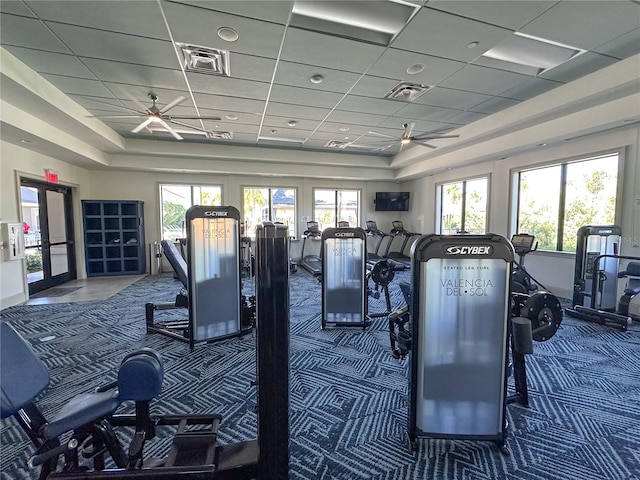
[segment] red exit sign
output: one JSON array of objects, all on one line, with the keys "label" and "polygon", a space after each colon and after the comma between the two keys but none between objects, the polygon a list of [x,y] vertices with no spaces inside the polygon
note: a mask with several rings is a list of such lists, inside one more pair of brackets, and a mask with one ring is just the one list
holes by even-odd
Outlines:
[{"label": "red exit sign", "polygon": [[50,183],[54,183],[57,184],[59,180],[58,173],[54,171],[49,169],[45,169],[45,180]]}]

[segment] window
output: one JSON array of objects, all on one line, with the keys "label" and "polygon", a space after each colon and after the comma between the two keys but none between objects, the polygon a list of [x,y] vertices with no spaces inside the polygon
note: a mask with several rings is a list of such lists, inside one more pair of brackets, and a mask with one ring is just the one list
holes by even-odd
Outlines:
[{"label": "window", "polygon": [[184,185],[161,184],[160,188],[162,211],[162,239],[174,241],[177,239],[186,237],[185,220],[185,216],[187,209],[194,205],[199,205],[220,206],[222,203],[222,186]]},{"label": "window", "polygon": [[320,229],[338,227],[338,223],[346,221],[350,227],[355,227],[359,226],[359,190],[354,190],[314,189],[314,220],[318,222]]},{"label": "window", "polygon": [[539,249],[575,252],[576,247],[577,230],[582,225],[608,225],[615,223],[616,198],[618,179],[619,153],[604,156],[521,171],[516,174],[517,190],[517,232],[535,235]]},{"label": "window", "polygon": [[243,190],[243,212],[245,235],[254,238],[256,225],[264,221],[269,221],[282,223],[289,226],[289,236],[296,236],[296,189],[283,188],[245,187]]},{"label": "window", "polygon": [[454,234],[464,232],[474,234],[482,234],[486,233],[487,213],[487,201],[488,177],[466,180],[441,185],[438,187],[439,217],[438,229],[440,234]]}]

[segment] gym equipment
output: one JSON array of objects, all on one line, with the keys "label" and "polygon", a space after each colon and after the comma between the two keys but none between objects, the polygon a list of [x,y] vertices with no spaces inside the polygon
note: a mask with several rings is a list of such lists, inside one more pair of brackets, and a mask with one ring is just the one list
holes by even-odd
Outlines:
[{"label": "gym equipment", "polygon": [[383,259],[374,263],[369,261],[367,264],[367,280],[372,280],[374,284],[374,290],[368,288],[368,295],[378,299],[380,296],[380,289],[383,291],[386,303],[386,311],[378,313],[369,313],[370,318],[388,317],[392,312],[392,309],[389,290],[389,285],[395,277],[395,272],[406,270],[406,264],[396,262],[390,259]]},{"label": "gym equipment", "polygon": [[628,281],[624,290],[624,292],[619,301],[618,308],[618,314],[628,316],[636,321],[640,321],[640,258],[639,261],[633,262],[629,262],[625,270],[618,274],[618,278],[628,278]]},{"label": "gym equipment", "polygon": [[322,260],[319,253],[317,254],[305,254],[305,248],[308,252],[309,243],[306,241],[309,239],[320,239],[322,233],[319,229],[319,224],[315,221],[307,221],[307,229],[303,234],[303,240],[300,264],[306,270],[313,275],[317,277],[322,274]]},{"label": "gym equipment", "polygon": [[626,331],[631,322],[631,317],[616,312],[618,274],[620,259],[638,260],[637,257],[622,256],[618,254],[620,250],[621,228],[615,225],[606,226],[583,226],[579,228],[577,235],[577,245],[575,258],[573,304],[573,308],[566,309],[567,314],[574,318],[606,325]]},{"label": "gym equipment", "polygon": [[[217,429],[222,417],[218,415],[178,415],[150,416],[148,403],[160,394],[164,372],[161,359],[155,351],[144,348],[124,356],[118,371],[118,380],[91,393],[77,395],[64,405],[54,417],[47,421],[34,402],[35,398],[47,388],[50,379],[48,369],[19,334],[8,323],[1,323],[2,419],[12,415],[29,437],[36,449],[29,461],[30,468],[40,467],[40,479],[64,479],[107,478],[152,480],[164,478],[212,479],[215,471],[219,453],[217,446]],[[177,430],[167,456],[160,462],[147,464],[143,458],[143,447],[156,436],[156,428],[171,426]],[[131,427],[135,430],[128,448],[124,448],[114,430],[118,427]],[[115,414],[116,410],[123,402],[135,401],[135,414]],[[110,457],[116,468],[105,469],[106,460]],[[64,464],[61,470],[57,469],[60,455],[64,455]],[[198,458],[198,453],[206,453]]]},{"label": "gym equipment", "polygon": [[[173,304],[159,304],[147,303],[145,307],[147,332],[160,333],[189,343],[191,350],[198,343],[215,341],[250,332],[253,326],[253,309],[250,299],[241,295],[241,268],[240,261],[239,224],[240,214],[234,207],[206,206],[193,206],[186,213],[187,234],[187,263],[171,242],[163,241],[162,243],[166,256],[184,287]],[[164,323],[154,321],[154,311],[180,307],[187,307],[189,311],[189,320]]]},{"label": "gym equipment", "polygon": [[[228,480],[284,480],[288,478],[289,448],[289,311],[287,227],[263,224],[257,228],[257,255],[256,290],[260,320],[257,330],[258,439],[249,441],[222,445],[217,442],[217,430],[223,418],[218,414],[182,415],[151,415],[150,402],[160,394],[164,375],[162,360],[154,350],[144,348],[124,356],[118,372],[118,380],[93,392],[74,397],[48,422],[32,401],[48,387],[49,379],[47,368],[15,330],[5,322],[0,323],[1,418],[13,416],[29,437],[37,450],[29,463],[32,468],[40,467],[40,479],[79,480],[103,478],[149,480],[165,479]],[[164,458],[144,459],[144,447],[156,437],[156,429],[172,426],[176,432]],[[135,414],[116,414],[116,409],[124,402],[135,401]],[[125,436],[131,439],[127,447],[122,443]],[[64,455],[64,464],[58,468],[60,455]],[[105,468],[110,460],[116,468]]]},{"label": "gym equipment", "polygon": [[[420,236],[420,234],[409,232],[404,229],[402,221],[392,221],[392,229],[389,234],[392,237],[387,246],[387,249],[384,255],[385,258],[389,258],[399,262],[410,264],[411,260],[411,256],[404,253],[408,243],[411,237]],[[393,243],[396,237],[404,237],[400,247],[397,251],[390,251]]]},{"label": "gym equipment", "polygon": [[349,228],[350,226],[348,221],[339,221],[338,224],[338,228]]},{"label": "gym equipment", "polygon": [[371,237],[378,237],[378,241],[373,248],[373,242],[367,242],[368,244],[371,243],[372,247],[368,248],[367,256],[367,260],[375,262],[383,258],[383,257],[380,253],[382,246],[386,238],[388,243],[392,242],[393,237],[379,230],[375,221],[369,220],[366,223],[366,228],[365,232]]},{"label": "gym equipment", "polygon": [[[434,235],[421,236],[413,246],[412,279],[412,350],[409,387],[408,435],[412,449],[417,449],[417,438],[444,438],[495,441],[504,453],[507,433],[506,406],[508,402],[506,375],[509,343],[518,348],[517,355],[513,355],[516,392],[512,400],[528,405],[524,356],[528,351],[531,329],[529,319],[510,320],[510,279],[514,252],[510,242],[501,236],[489,234],[485,235],[444,236]],[[519,340],[514,342],[515,334]]]},{"label": "gym equipment", "polygon": [[512,292],[525,293],[535,292],[538,288],[537,282],[527,271],[524,263],[526,255],[537,250],[538,243],[535,240],[535,236],[527,234],[516,234],[512,236],[511,242],[514,248],[515,253],[519,256],[519,262],[514,261],[514,268],[512,272]]},{"label": "gym equipment", "polygon": [[403,359],[407,356],[411,349],[411,332],[408,327],[410,319],[409,307],[411,304],[411,284],[407,282],[401,282],[399,286],[405,300],[406,305],[389,314],[389,327],[390,343],[392,354],[396,359]]},{"label": "gym equipment", "polygon": [[321,236],[322,280],[322,330],[329,326],[349,326],[365,328],[369,322],[367,313],[366,248],[366,234],[362,228],[343,228],[328,228],[323,231]]}]

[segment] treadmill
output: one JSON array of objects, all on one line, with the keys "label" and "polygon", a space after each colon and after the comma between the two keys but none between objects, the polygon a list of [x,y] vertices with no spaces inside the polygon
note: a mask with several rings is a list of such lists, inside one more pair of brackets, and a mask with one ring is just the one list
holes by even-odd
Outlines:
[{"label": "treadmill", "polygon": [[387,234],[378,229],[376,221],[368,220],[366,223],[366,228],[365,232],[372,237],[379,237],[379,240],[375,247],[372,251],[367,252],[367,262],[376,262],[386,257],[379,253],[382,245],[386,238],[391,239],[390,235]]},{"label": "treadmill", "polygon": [[318,254],[305,254],[308,250],[308,246],[307,239],[318,239],[318,245],[320,245],[319,240],[322,232],[320,231],[318,222],[314,221],[307,221],[307,229],[303,234],[303,240],[300,264],[303,268],[313,275],[317,277],[321,276],[322,272],[322,260],[319,254],[321,246],[318,249]]},{"label": "treadmill", "polygon": [[[384,257],[407,264],[411,264],[411,257],[404,253],[406,247],[411,237],[420,235],[422,234],[409,232],[404,229],[402,221],[392,221],[392,229],[390,232],[392,239],[389,243]],[[401,235],[405,237],[398,251],[389,251],[393,242],[394,238]]]}]

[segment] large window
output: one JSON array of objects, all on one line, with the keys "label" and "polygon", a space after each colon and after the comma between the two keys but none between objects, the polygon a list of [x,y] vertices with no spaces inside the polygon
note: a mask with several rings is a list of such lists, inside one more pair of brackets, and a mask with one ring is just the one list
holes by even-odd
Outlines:
[{"label": "large window", "polygon": [[162,212],[162,239],[174,241],[179,238],[186,237],[185,220],[185,214],[188,208],[195,205],[220,206],[222,201],[222,186],[189,185],[161,184],[160,189]]},{"label": "large window", "polygon": [[487,214],[487,199],[488,179],[485,177],[443,184],[438,187],[439,213],[439,221],[438,230],[440,234],[452,234],[461,233],[482,234],[486,232]]},{"label": "large window", "polygon": [[296,189],[285,188],[246,187],[243,190],[243,208],[245,235],[254,238],[256,225],[264,221],[269,221],[282,223],[289,226],[289,236],[296,236]]},{"label": "large window", "polygon": [[535,235],[540,249],[575,252],[578,227],[585,225],[607,225],[615,223],[616,197],[618,180],[619,154],[615,153],[600,157],[564,163],[518,172],[516,178],[518,196],[517,213],[517,232]]},{"label": "large window", "polygon": [[359,190],[314,189],[314,220],[318,222],[320,229],[338,227],[339,222],[348,222],[350,227],[355,227],[359,226]]}]

